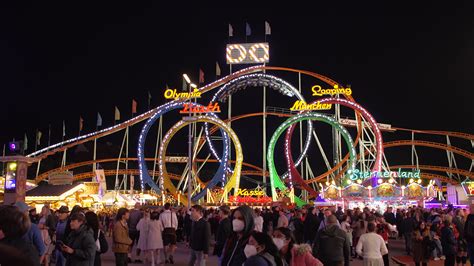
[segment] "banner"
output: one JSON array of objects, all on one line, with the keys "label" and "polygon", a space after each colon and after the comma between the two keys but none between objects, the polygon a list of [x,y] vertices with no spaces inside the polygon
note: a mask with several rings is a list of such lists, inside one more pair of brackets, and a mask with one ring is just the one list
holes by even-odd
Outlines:
[{"label": "banner", "polygon": [[106,183],[105,174],[103,169],[98,169],[96,170],[95,171],[96,175],[96,179],[99,184],[99,195],[102,196],[104,195],[107,188],[106,187]]}]

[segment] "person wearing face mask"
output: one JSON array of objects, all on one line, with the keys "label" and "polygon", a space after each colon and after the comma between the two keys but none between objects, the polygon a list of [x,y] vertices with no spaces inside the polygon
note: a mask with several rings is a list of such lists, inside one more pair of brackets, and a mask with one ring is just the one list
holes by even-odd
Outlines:
[{"label": "person wearing face mask", "polygon": [[243,265],[244,266],[282,266],[283,264],[279,254],[278,250],[273,241],[271,237],[267,234],[255,231],[250,234],[249,240],[244,249],[244,252],[247,259]]},{"label": "person wearing face mask", "polygon": [[232,214],[232,228],[233,232],[228,238],[224,247],[222,257],[222,261],[220,265],[225,266],[241,266],[246,260],[244,249],[247,244],[249,240],[250,234],[254,229],[254,216],[253,211],[248,205],[243,205],[235,209]]},{"label": "person wearing face mask", "polygon": [[282,227],[276,229],[273,233],[273,240],[275,244],[278,249],[284,265],[295,266],[322,266],[323,264],[317,259],[312,256],[312,252],[310,244],[296,244],[294,238],[290,229]]},{"label": "person wearing face mask", "polygon": [[193,221],[190,239],[191,255],[188,265],[191,266],[197,265],[201,266],[205,265],[208,256],[210,243],[211,234],[211,230],[210,225],[203,217],[204,211],[203,207],[199,205],[194,205],[191,209],[191,217]]}]

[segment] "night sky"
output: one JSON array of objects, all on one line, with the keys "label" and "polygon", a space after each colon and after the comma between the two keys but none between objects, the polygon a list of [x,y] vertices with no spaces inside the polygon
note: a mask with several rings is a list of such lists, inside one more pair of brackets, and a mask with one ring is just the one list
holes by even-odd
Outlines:
[{"label": "night sky", "polygon": [[[127,5],[114,2],[106,3],[60,3],[38,2],[34,5],[10,6],[19,3],[7,2],[0,7],[0,84],[2,95],[0,110],[0,145],[28,133],[31,153],[36,128],[43,132],[43,144],[51,123],[53,144],[61,139],[62,121],[66,120],[67,138],[77,136],[80,115],[84,118],[84,133],[95,130],[97,112],[101,113],[105,126],[113,125],[114,105],[121,109],[122,121],[131,117],[131,99],[137,99],[139,114],[147,110],[147,92],[151,91],[153,108],[165,102],[162,95],[165,84],[179,89],[181,85],[181,73],[188,73],[197,82],[199,67],[205,72],[206,83],[215,80],[215,61],[219,62],[224,75],[229,72],[225,62],[225,46],[228,42],[228,23],[232,24],[234,31],[233,43],[245,42],[245,22],[249,23],[253,34],[247,38],[248,43],[264,41],[264,21],[269,21],[273,33],[266,39],[270,44],[270,65],[304,69],[325,75],[343,84],[351,84],[354,98],[373,114],[377,121],[405,128],[442,130],[474,133],[474,87],[474,9],[467,2],[447,3],[438,6],[428,2],[420,6],[402,5],[398,0],[391,5],[329,4],[324,1],[311,1],[311,6],[298,4],[294,1],[285,5],[232,3],[224,5],[210,5],[198,0],[191,3],[161,4],[165,1],[133,1]],[[246,112],[243,106],[256,95],[243,93],[234,103],[236,114]],[[268,101],[270,106],[289,107],[282,104],[280,95],[270,94]],[[297,80],[292,76],[287,80],[296,85]]]}]

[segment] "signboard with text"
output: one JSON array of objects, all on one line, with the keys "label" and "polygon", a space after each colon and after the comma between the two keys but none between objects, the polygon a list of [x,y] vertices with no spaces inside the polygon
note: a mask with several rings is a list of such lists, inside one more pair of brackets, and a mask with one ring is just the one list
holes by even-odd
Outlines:
[{"label": "signboard with text", "polygon": [[226,48],[226,58],[227,64],[250,64],[269,63],[269,43],[242,43],[240,44],[228,44]]}]

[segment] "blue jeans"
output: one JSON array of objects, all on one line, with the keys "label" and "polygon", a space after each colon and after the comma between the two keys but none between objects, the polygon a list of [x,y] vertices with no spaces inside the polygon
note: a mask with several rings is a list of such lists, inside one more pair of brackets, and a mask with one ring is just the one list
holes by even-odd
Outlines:
[{"label": "blue jeans", "polygon": [[206,261],[204,258],[204,256],[203,251],[199,251],[191,250],[191,255],[190,260],[188,265],[191,266],[197,265],[198,266],[204,266],[206,265]]},{"label": "blue jeans", "polygon": [[56,254],[56,261],[55,265],[60,266],[65,266],[66,262],[66,260],[63,254],[60,250],[57,249],[55,250]]},{"label": "blue jeans", "polygon": [[469,243],[468,241],[467,246],[467,250],[469,259],[471,266],[473,266],[474,264],[474,243]]}]

